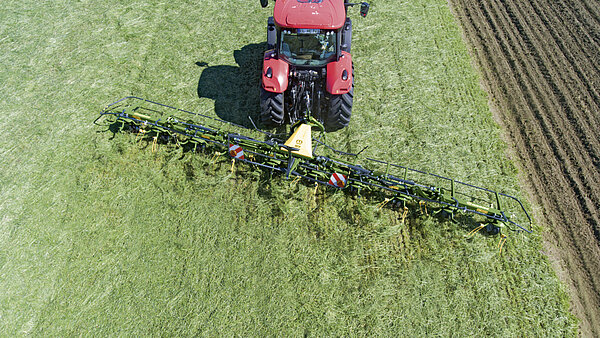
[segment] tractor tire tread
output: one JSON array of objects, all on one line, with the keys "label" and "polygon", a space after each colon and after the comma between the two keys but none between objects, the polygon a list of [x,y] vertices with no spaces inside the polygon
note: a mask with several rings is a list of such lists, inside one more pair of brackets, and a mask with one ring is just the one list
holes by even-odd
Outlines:
[{"label": "tractor tire tread", "polygon": [[284,106],[284,93],[273,93],[261,88],[261,97],[260,95],[261,103],[260,101],[261,111],[260,120],[262,125],[268,127],[274,127],[283,125],[285,123]]},{"label": "tractor tire tread", "polygon": [[347,127],[350,122],[353,102],[353,94],[354,86],[352,86],[349,92],[345,94],[335,95],[330,95],[330,109],[325,121],[325,127],[326,131],[331,132]]}]

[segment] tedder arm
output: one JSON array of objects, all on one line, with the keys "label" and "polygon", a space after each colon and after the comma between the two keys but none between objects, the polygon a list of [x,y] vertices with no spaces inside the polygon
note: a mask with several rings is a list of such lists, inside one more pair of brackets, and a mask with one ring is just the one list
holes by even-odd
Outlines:
[{"label": "tedder arm", "polygon": [[[226,151],[232,159],[243,162],[290,177],[297,177],[333,188],[351,191],[361,194],[374,193],[383,198],[392,205],[408,202],[430,203],[450,215],[459,212],[469,213],[496,229],[500,226],[506,226],[510,229],[531,233],[531,218],[520,201],[515,197],[437,175],[370,158],[361,159],[363,164],[357,164],[358,156],[338,151],[311,137],[310,126],[306,124],[299,125],[293,135],[286,141],[273,134],[256,129],[250,129],[230,122],[183,110],[137,97],[126,97],[109,105],[101,112],[101,116],[111,117],[110,123],[124,129],[153,133],[155,142],[159,139],[171,140],[194,147],[211,147],[216,150]],[[315,155],[319,147],[328,149],[331,156]],[[347,161],[342,158],[352,157],[354,161]],[[241,132],[258,136],[245,136]],[[316,145],[312,147],[313,140]]]}]

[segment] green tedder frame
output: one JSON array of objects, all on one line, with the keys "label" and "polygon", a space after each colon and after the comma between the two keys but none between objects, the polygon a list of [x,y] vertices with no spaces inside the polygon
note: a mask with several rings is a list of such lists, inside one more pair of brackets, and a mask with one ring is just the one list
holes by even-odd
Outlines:
[{"label": "green tedder frame", "polygon": [[[386,204],[399,207],[410,201],[428,205],[432,208],[451,216],[458,212],[468,213],[479,219],[482,225],[476,231],[484,228],[495,235],[504,226],[512,230],[531,232],[531,218],[520,201],[512,196],[452,179],[375,159],[365,158],[333,149],[320,140],[310,137],[310,126],[308,136],[293,136],[289,139],[255,128],[247,128],[233,123],[136,97],[126,97],[107,106],[101,113],[101,117],[110,117],[109,123],[119,129],[152,135],[154,142],[153,147],[160,141],[172,142],[197,150],[209,148],[229,155],[232,159],[283,175],[287,178],[295,177],[336,189],[348,191],[358,194],[378,194]],[[333,155],[315,155],[320,148]],[[300,149],[309,146],[307,152]],[[256,135],[246,136],[241,133]]]}]

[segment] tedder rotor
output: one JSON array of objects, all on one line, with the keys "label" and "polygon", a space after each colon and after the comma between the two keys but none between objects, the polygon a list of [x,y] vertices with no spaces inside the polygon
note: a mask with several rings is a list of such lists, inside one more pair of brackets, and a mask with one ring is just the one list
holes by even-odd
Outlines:
[{"label": "tedder rotor", "polygon": [[[243,163],[290,178],[301,179],[333,189],[346,191],[360,195],[371,195],[382,199],[389,206],[406,208],[406,203],[415,202],[452,217],[457,213],[470,214],[481,225],[470,233],[484,229],[493,234],[499,233],[501,227],[531,233],[531,218],[520,201],[512,196],[452,179],[380,160],[368,158],[336,150],[323,142],[323,126],[313,119],[311,123],[298,123],[292,128],[292,132],[288,139],[256,128],[252,129],[226,121],[136,97],[126,97],[106,106],[99,118],[109,118],[108,123],[118,129],[142,133],[153,138],[153,150],[159,142],[171,142],[197,150],[217,151],[235,161]],[[313,128],[320,132],[320,138],[313,137]],[[318,155],[319,151],[331,155]],[[506,237],[502,234],[501,243]]]}]

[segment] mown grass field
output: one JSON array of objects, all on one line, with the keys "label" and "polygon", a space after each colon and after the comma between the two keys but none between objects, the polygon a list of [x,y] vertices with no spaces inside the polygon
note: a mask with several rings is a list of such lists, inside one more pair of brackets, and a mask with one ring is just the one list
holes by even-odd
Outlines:
[{"label": "mown grass field", "polygon": [[[471,228],[412,211],[403,223],[398,211],[377,208],[376,203],[325,190],[274,178],[239,167],[233,175],[225,158],[213,164],[210,158],[163,145],[153,154],[148,143],[127,134],[113,135],[92,123],[104,105],[129,94],[243,123],[258,110],[258,71],[266,37],[265,24],[270,12],[252,1],[161,2],[155,1],[65,1],[43,2],[5,0],[0,11],[0,231],[0,334],[5,335],[138,335],[142,334],[219,335],[451,335],[554,336],[575,335],[576,326],[564,291],[541,251],[541,227],[533,235],[511,234],[501,257],[496,250],[498,238],[479,235],[469,241],[465,236]],[[494,122],[459,32],[445,0],[373,1],[370,17],[361,20],[355,10],[353,48],[356,76],[354,116],[349,128],[328,136],[328,142],[345,151],[357,151],[368,145],[365,154],[521,196],[514,167],[506,158],[499,128]]]}]

